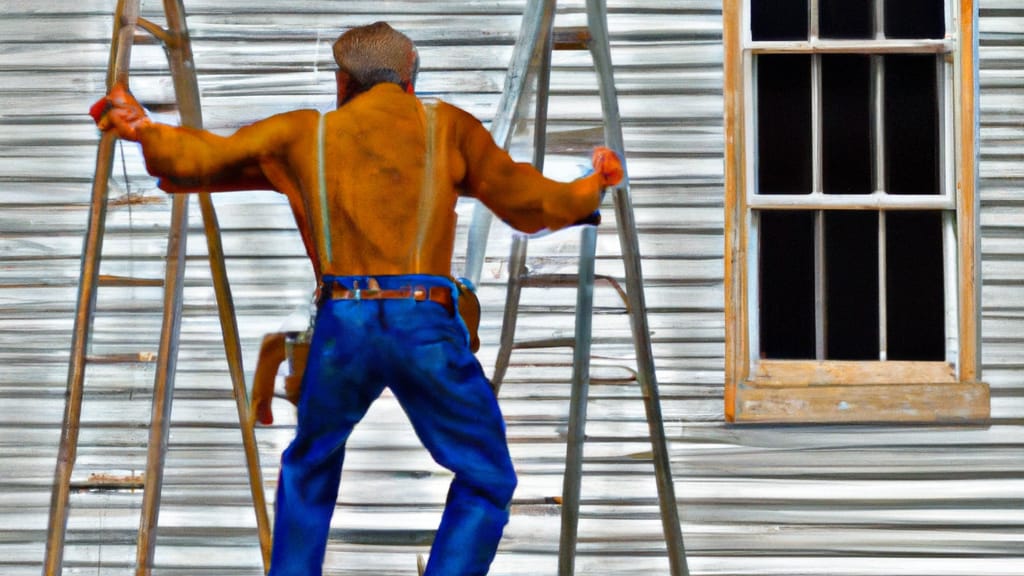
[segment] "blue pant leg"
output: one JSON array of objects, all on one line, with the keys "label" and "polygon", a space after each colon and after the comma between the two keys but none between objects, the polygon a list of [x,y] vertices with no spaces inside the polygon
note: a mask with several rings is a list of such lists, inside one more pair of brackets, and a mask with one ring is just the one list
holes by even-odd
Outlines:
[{"label": "blue pant leg", "polygon": [[393,377],[392,390],[408,416],[418,436],[437,462],[455,473],[444,514],[432,547],[426,574],[430,576],[482,576],[486,574],[495,554],[509,515],[509,506],[517,483],[506,441],[504,422],[494,393],[476,358],[468,349],[464,325],[441,307],[430,303],[419,303],[416,316],[399,323],[392,321],[395,338],[405,355],[401,372]]},{"label": "blue pant leg", "polygon": [[383,385],[369,374],[370,365],[362,356],[363,340],[350,334],[362,332],[361,313],[365,308],[350,302],[327,302],[319,312],[312,342],[298,409],[298,424],[295,438],[283,454],[275,507],[275,519],[270,576],[316,576],[321,574],[331,520],[336,504],[346,442],[355,425],[382,391]]}]

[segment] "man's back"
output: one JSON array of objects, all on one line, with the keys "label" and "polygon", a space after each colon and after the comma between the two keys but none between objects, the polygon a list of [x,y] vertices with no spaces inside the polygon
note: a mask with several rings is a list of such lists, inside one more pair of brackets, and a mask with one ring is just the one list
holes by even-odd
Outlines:
[{"label": "man's back", "polygon": [[[425,273],[445,275],[449,273],[455,220],[454,205],[457,198],[451,175],[442,159],[450,155],[431,152],[442,143],[427,145],[427,113],[419,100],[393,84],[381,84],[353,99],[323,118],[324,191],[320,192],[320,184],[302,186],[318,241],[317,250],[330,252],[330,260],[324,263],[324,273],[344,275]],[[323,237],[325,204],[328,235]],[[442,128],[435,128],[431,133],[444,132]]]}]

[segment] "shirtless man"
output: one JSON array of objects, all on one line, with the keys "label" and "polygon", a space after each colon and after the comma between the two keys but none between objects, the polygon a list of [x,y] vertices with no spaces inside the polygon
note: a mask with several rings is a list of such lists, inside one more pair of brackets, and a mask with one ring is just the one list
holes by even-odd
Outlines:
[{"label": "shirtless man", "polygon": [[598,207],[601,189],[622,179],[621,161],[608,148],[595,149],[592,175],[564,184],[545,178],[528,164],[515,163],[471,114],[443,102],[421,102],[412,90],[419,61],[413,42],[382,22],[349,30],[336,41],[338,108],[326,114],[307,109],[276,115],[241,128],[231,136],[153,122],[124,86],[116,86],[92,110],[100,128],[141,144],[149,172],[160,179],[160,187],[169,192],[271,189],[287,196],[319,281],[318,309],[298,407],[296,438],[283,454],[277,494],[271,576],[321,574],[331,516],[335,508],[347,437],[385,387],[390,387],[432,458],[455,474],[425,572],[429,576],[479,576],[487,573],[507,521],[516,479],[506,443],[504,423],[494,393],[470,347],[466,327],[457,313],[458,291],[450,277],[456,219],[454,207],[459,194],[477,198],[507,223],[523,232],[563,228],[592,214]]}]

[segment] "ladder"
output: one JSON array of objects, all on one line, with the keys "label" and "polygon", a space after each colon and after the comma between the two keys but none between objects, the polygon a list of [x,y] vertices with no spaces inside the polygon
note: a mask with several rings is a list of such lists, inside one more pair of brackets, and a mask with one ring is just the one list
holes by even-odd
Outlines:
[{"label": "ladder", "polygon": [[[586,0],[586,28],[554,29],[553,24],[557,0],[531,0],[528,4],[491,131],[496,142],[507,149],[512,141],[512,128],[522,113],[530,76],[536,77],[536,99],[533,164],[542,170],[546,139],[547,102],[553,49],[589,49],[598,78],[606,145],[621,155],[625,166],[623,138],[610,54],[605,0]],[[513,342],[520,294],[524,286],[550,286],[577,282],[576,324],[574,338],[567,343],[573,347],[573,369],[559,549],[559,576],[574,574],[589,378],[596,244],[596,227],[582,224],[578,274],[573,276],[529,274],[525,265],[528,235],[514,234],[509,262],[509,278],[498,355],[492,382],[497,393],[509,363],[512,349],[567,344],[556,340],[533,343]],[[662,524],[672,576],[684,576],[689,574],[670,467],[645,306],[638,242],[627,173],[622,182],[611,190],[627,285],[625,295],[638,367],[637,376],[642,392],[651,441]],[[487,208],[479,204],[474,207],[467,244],[466,275],[475,283],[479,283],[492,216]],[[601,277],[610,281],[621,295],[623,291],[611,277]]]},{"label": "ladder", "polygon": [[[189,195],[173,194],[164,278],[137,278],[100,274],[100,267],[108,200],[108,182],[111,175],[116,135],[107,131],[99,141],[87,229],[84,240],[79,287],[68,374],[65,410],[50,507],[43,576],[61,575],[69,512],[69,496],[72,490],[142,489],[143,497],[136,547],[136,575],[149,576],[152,571],[164,467],[169,437],[171,411],[182,310]],[[160,286],[164,288],[162,326],[155,362],[155,376],[145,474],[142,479],[132,478],[112,483],[94,479],[72,483],[72,473],[77,453],[86,369],[88,364],[137,361],[146,354],[106,357],[89,354],[98,288],[106,286]],[[182,124],[199,128],[202,124],[198,88],[182,0],[163,0],[166,29],[139,16],[139,0],[118,0],[114,16],[113,37],[108,65],[107,86],[128,81],[132,47],[140,30],[162,44],[167,54]],[[264,569],[269,569],[270,529],[254,430],[244,424],[248,419],[248,405],[237,325],[224,262],[218,222],[209,193],[197,194],[203,220],[215,293],[247,462],[249,481],[257,522]]]}]

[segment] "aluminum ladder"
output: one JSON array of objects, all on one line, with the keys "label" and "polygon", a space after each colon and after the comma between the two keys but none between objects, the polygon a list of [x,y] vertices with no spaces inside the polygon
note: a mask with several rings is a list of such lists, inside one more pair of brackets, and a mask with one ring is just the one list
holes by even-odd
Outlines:
[{"label": "aluminum ladder", "polygon": [[[526,268],[528,235],[514,234],[509,262],[509,278],[498,355],[492,382],[498,392],[514,348],[568,345],[573,346],[573,369],[559,551],[559,576],[574,574],[589,378],[597,227],[590,225],[578,226],[581,236],[578,274],[573,276],[529,274]],[[491,131],[496,142],[507,149],[511,144],[513,127],[522,113],[530,77],[536,77],[536,103],[533,164],[542,170],[546,140],[547,103],[553,49],[589,49],[598,78],[606,145],[620,154],[625,169],[624,145],[610,53],[605,0],[586,0],[587,25],[583,28],[554,29],[556,0],[531,0],[528,4]],[[637,235],[627,173],[622,182],[611,190],[625,271],[625,298],[637,361],[637,378],[642,391],[652,449],[662,524],[672,576],[685,576],[689,574],[671,472],[646,313]],[[561,285],[577,283],[576,321],[574,338],[567,342],[555,340],[521,343],[513,341],[522,287]],[[475,283],[479,283],[492,216],[482,204],[475,205],[467,242],[466,275]],[[622,293],[613,278],[601,277],[609,281]]]},{"label": "aluminum ladder", "polygon": [[[147,576],[152,572],[165,459],[169,440],[170,420],[182,311],[189,194],[173,194],[164,278],[134,278],[100,274],[100,268],[116,135],[108,130],[99,141],[88,222],[84,240],[76,314],[74,323],[63,424],[50,507],[43,576],[61,575],[69,512],[69,497],[72,490],[143,490],[143,499],[137,540],[136,575]],[[98,288],[105,286],[160,286],[164,287],[162,325],[158,349],[152,357],[156,367],[145,474],[143,478],[114,483],[94,480],[71,482],[78,445],[86,368],[87,364],[136,361],[147,355],[100,357],[90,354],[91,340]],[[107,86],[128,81],[132,47],[139,31],[147,32],[138,41],[152,39],[162,43],[167,55],[182,125],[201,128],[202,122],[198,88],[182,0],[163,0],[166,29],[139,16],[139,0],[118,0],[114,16],[113,35],[107,73]],[[204,225],[214,289],[243,440],[264,568],[269,569],[270,529],[254,430],[245,425],[248,418],[248,401],[241,360],[241,350],[216,214],[209,193],[197,194]]]}]

